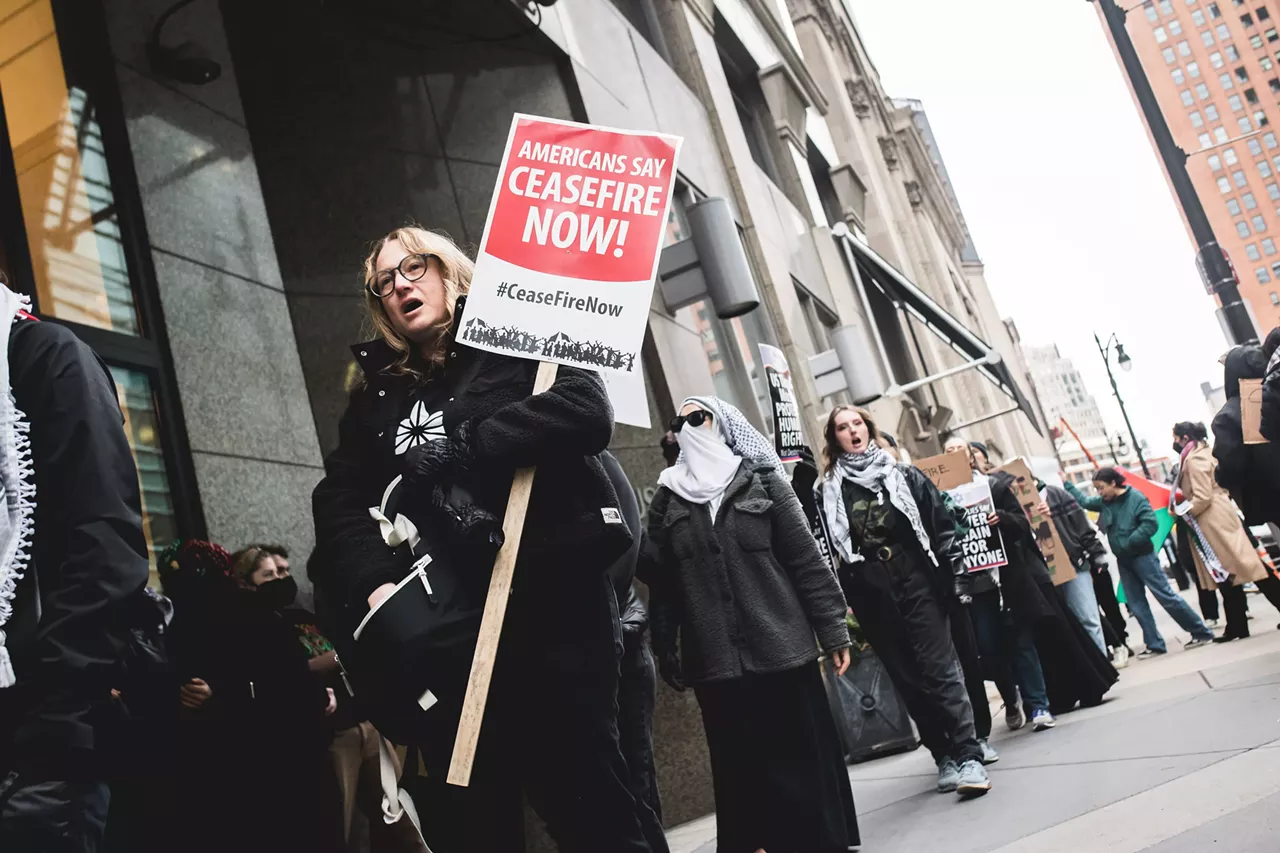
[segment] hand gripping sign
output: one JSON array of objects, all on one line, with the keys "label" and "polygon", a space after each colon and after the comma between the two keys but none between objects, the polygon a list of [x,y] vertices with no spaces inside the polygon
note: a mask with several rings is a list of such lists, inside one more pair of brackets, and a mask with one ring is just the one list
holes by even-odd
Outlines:
[{"label": "hand gripping sign", "polygon": [[[540,394],[554,383],[558,363],[631,377],[640,376],[640,354],[673,187],[680,138],[661,134],[618,130],[516,114],[513,122],[473,274],[459,342],[482,350],[541,360],[533,391]],[[534,476],[534,468],[516,471],[504,519],[505,543],[495,561],[447,781],[465,787],[469,782]]]}]

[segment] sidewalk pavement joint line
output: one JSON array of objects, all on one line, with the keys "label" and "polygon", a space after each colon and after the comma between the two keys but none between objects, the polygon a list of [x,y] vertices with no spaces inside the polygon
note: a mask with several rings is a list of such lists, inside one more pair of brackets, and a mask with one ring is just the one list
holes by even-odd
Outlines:
[{"label": "sidewalk pavement joint line", "polygon": [[1023,837],[993,850],[988,853],[1077,853],[1081,850],[1105,850],[1109,853],[1136,853],[1230,814],[1237,812],[1280,792],[1280,751],[1254,748],[1212,763],[1194,772],[1141,791]]},{"label": "sidewalk pavement joint line", "polygon": [[1212,690],[1216,689],[1214,685],[1210,682],[1205,671],[1203,670],[1199,670],[1197,671],[1201,678],[1209,689]]}]

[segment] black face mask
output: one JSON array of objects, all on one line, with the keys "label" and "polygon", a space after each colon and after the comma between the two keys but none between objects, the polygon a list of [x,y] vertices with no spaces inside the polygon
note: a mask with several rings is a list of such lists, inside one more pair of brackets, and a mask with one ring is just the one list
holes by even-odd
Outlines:
[{"label": "black face mask", "polygon": [[286,577],[264,583],[258,586],[256,594],[259,600],[264,606],[273,611],[284,609],[293,603],[298,593],[297,582],[291,577]]},{"label": "black face mask", "polygon": [[1177,441],[1173,441],[1172,448],[1176,454],[1180,454],[1186,445]]}]

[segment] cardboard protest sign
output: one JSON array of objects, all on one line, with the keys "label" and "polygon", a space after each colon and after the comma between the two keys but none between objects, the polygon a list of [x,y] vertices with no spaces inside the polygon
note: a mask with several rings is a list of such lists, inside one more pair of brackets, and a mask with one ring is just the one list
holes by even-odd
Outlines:
[{"label": "cardboard protest sign", "polygon": [[1060,585],[1075,578],[1076,571],[1060,538],[1050,515],[1040,513],[1037,508],[1042,502],[1034,477],[1026,461],[1021,458],[1015,458],[999,468],[1014,477],[1013,492],[1030,520],[1032,531],[1055,585]]},{"label": "cardboard protest sign", "polygon": [[995,509],[989,482],[983,478],[951,489],[949,493],[966,512],[966,521],[969,531],[961,541],[963,566],[967,572],[977,572],[1000,567],[1009,564],[1000,530],[988,524],[988,517]]},{"label": "cardboard protest sign", "polygon": [[1267,443],[1267,439],[1260,432],[1262,392],[1263,379],[1240,379],[1239,385],[1241,404],[1243,443],[1248,444],[1256,444]]},{"label": "cardboard protest sign", "polygon": [[517,114],[513,120],[472,279],[460,342],[478,349],[628,375],[639,371],[640,353],[672,192],[681,138],[663,134],[619,130]]},{"label": "cardboard protest sign", "polygon": [[762,343],[759,347],[772,405],[775,448],[778,455],[783,462],[799,461],[805,448],[799,411],[795,399],[794,388],[788,363],[783,352],[775,347]]},{"label": "cardboard protest sign", "polygon": [[949,491],[970,482],[973,476],[967,452],[963,450],[956,450],[944,454],[925,458],[915,461],[914,465],[929,477],[940,491]]}]

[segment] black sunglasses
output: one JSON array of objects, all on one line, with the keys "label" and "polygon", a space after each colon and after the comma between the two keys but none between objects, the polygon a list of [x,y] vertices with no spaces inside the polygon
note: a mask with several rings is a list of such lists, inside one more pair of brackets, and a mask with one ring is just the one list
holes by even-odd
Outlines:
[{"label": "black sunglasses", "polygon": [[381,299],[386,297],[395,289],[395,277],[397,270],[408,282],[419,281],[427,273],[430,259],[435,258],[439,261],[438,256],[430,253],[416,253],[408,255],[394,268],[376,271],[374,275],[367,285],[367,289],[375,296]]},{"label": "black sunglasses", "polygon": [[682,428],[686,423],[695,428],[701,427],[704,423],[713,421],[713,414],[704,410],[696,410],[687,415],[678,415],[671,420],[669,424],[670,431],[674,433],[679,433]]}]

